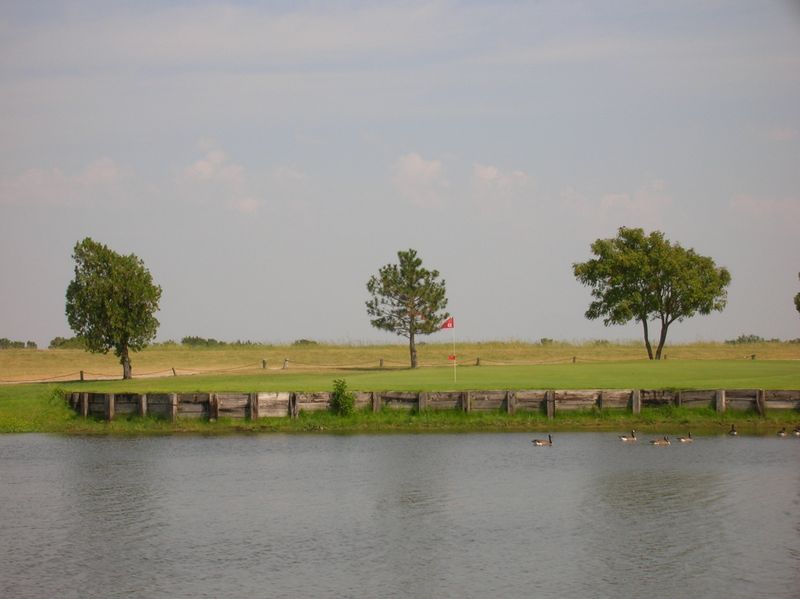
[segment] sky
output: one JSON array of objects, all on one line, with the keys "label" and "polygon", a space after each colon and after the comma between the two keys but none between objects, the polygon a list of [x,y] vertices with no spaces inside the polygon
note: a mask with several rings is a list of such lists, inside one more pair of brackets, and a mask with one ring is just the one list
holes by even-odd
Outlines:
[{"label": "sky", "polygon": [[[621,225],[663,231],[667,238],[711,257],[733,275],[725,311],[673,324],[669,341],[720,341],[747,334],[788,339],[800,337],[800,319],[791,299],[800,289],[800,4],[791,0],[648,0],[501,2],[184,2],[103,0],[80,2],[0,2],[0,337],[46,344],[56,336],[72,336],[65,315],[65,290],[74,273],[73,245],[88,236],[123,254],[137,254],[163,289],[157,341],[196,336],[281,343],[303,338],[344,344],[403,341],[371,327],[365,308],[367,279],[409,247],[445,280],[458,340],[640,339],[640,324],[608,327],[584,317],[591,295],[572,275],[572,263],[589,260],[592,240],[613,237]],[[449,342],[452,335],[444,330],[426,340]]]}]

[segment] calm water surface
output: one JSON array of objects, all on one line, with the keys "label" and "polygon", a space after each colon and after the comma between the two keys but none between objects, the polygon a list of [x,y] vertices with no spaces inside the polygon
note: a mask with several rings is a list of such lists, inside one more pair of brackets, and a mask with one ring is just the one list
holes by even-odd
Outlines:
[{"label": "calm water surface", "polygon": [[688,446],[653,447],[645,443],[629,446],[604,433],[561,433],[551,448],[533,448],[530,434],[399,435],[383,436],[256,436],[120,438],[82,438],[39,435],[0,435],[0,597],[602,597],[619,596],[690,597],[800,597],[800,439],[705,437]]}]

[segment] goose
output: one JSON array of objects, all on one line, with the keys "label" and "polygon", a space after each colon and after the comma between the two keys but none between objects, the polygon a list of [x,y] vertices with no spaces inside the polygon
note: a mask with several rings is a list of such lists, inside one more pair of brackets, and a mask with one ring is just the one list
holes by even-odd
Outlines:
[{"label": "goose", "polygon": [[777,432],[777,436],[781,437],[785,437],[787,435],[785,426],[779,431]]},{"label": "goose", "polygon": [[620,441],[625,442],[633,442],[637,441],[636,432],[635,430],[632,430],[631,435],[622,435],[618,437]]},{"label": "goose", "polygon": [[682,443],[693,443],[693,439],[690,431],[687,435],[686,437],[679,437],[679,442]]},{"label": "goose", "polygon": [[552,446],[553,442],[552,443],[552,438],[550,434],[548,434],[548,438],[546,439],[536,439],[532,440],[532,443],[536,446]]},{"label": "goose", "polygon": [[731,424],[731,428],[728,432],[727,434],[731,436],[736,436],[738,435],[738,431],[736,429],[734,424]]},{"label": "goose", "polygon": [[800,437],[800,425],[797,425],[793,431],[793,435],[796,436]]},{"label": "goose", "polygon": [[655,439],[650,441],[651,446],[652,445],[661,446],[667,446],[671,444],[670,440],[665,436],[664,435],[663,439]]}]

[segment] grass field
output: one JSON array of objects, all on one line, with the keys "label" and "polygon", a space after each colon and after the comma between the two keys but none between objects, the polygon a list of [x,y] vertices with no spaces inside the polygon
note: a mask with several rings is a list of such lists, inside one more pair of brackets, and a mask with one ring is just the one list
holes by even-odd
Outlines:
[{"label": "grass field", "polygon": [[[540,430],[648,427],[691,426],[696,430],[715,431],[733,419],[754,432],[765,431],[776,422],[794,423],[798,414],[769,414],[765,421],[751,414],[729,413],[721,417],[705,410],[645,410],[641,416],[611,412],[562,415],[553,424],[538,414],[495,414],[467,415],[450,413],[396,414],[358,414],[346,420],[325,414],[306,415],[296,421],[285,419],[257,423],[181,421],[175,424],[148,419],[123,419],[110,423],[85,421],[72,414],[62,399],[64,391],[89,390],[113,392],[193,392],[314,391],[331,390],[335,378],[344,378],[352,390],[572,389],[648,388],[653,389],[705,389],[728,388],[800,389],[800,346],[793,344],[769,343],[746,346],[703,344],[669,347],[668,360],[656,362],[643,359],[640,346],[626,345],[486,343],[466,345],[458,350],[464,365],[458,367],[456,382],[446,360],[451,348],[446,345],[425,345],[420,348],[421,368],[413,371],[405,367],[405,346],[252,346],[203,349],[155,346],[134,356],[135,371],[168,374],[134,379],[76,382],[74,374],[80,370],[118,378],[120,368],[112,356],[97,356],[77,350],[36,351],[24,350],[0,350],[0,380],[44,379],[72,373],[71,379],[49,383],[0,385],[0,432],[140,433],[144,432],[297,431],[325,430],[346,432],[408,430]],[[283,360],[289,359],[289,369],[282,370]],[[261,369],[262,360],[267,359],[268,369]],[[381,356],[386,369],[377,368]],[[474,366],[479,356],[482,366]]]}]

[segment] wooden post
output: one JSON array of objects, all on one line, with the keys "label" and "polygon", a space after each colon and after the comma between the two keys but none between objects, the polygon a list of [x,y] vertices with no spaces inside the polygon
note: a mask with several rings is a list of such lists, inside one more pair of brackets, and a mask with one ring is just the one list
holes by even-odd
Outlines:
[{"label": "wooden post", "polygon": [[726,409],[726,397],[725,390],[717,390],[716,393],[715,399],[716,413],[724,413]]},{"label": "wooden post", "polygon": [[506,391],[506,408],[508,414],[514,414],[516,407],[516,396],[515,392],[511,391]]},{"label": "wooden post", "polygon": [[596,407],[600,410],[604,409],[603,408],[603,392],[601,389],[598,393],[596,401]]},{"label": "wooden post", "polygon": [[676,407],[681,407],[682,403],[682,391],[676,391],[675,395],[674,396],[674,403]]},{"label": "wooden post", "polygon": [[262,359],[262,369],[266,369],[267,367],[267,361],[266,359]]},{"label": "wooden post", "polygon": [[751,356],[751,360],[755,360],[756,358],[756,354],[752,354]]},{"label": "wooden post", "polygon": [[84,380],[84,372],[82,369],[80,372],[80,381],[83,382]]},{"label": "wooden post", "polygon": [[577,357],[575,356],[573,356],[572,359],[572,363],[575,364],[576,362]]},{"label": "wooden post", "polygon": [[141,394],[139,397],[139,416],[143,417],[147,416],[147,406],[148,408],[147,399],[147,394]]},{"label": "wooden post", "polygon": [[422,411],[427,409],[428,401],[428,393],[424,392],[420,392],[418,395],[418,412],[422,412]]},{"label": "wooden post", "polygon": [[251,420],[259,420],[259,408],[258,393],[251,393],[248,395],[249,409],[249,415]]},{"label": "wooden post", "polygon": [[760,416],[765,416],[766,409],[765,398],[765,389],[758,389],[756,392],[756,408]]},{"label": "wooden post", "polygon": [[105,394],[105,415],[107,421],[112,421],[114,417],[115,399],[115,394]]},{"label": "wooden post", "polygon": [[463,411],[469,413],[471,410],[471,392],[465,390],[462,394],[462,407]]},{"label": "wooden post", "polygon": [[372,392],[372,412],[380,412],[382,408],[382,398],[380,392]]},{"label": "wooden post", "polygon": [[172,367],[172,370],[173,376],[177,376],[177,375],[176,371],[174,367]]},{"label": "wooden post", "polygon": [[209,393],[209,420],[217,421],[219,412],[219,404],[218,399],[216,393]]},{"label": "wooden post", "polygon": [[641,389],[634,389],[631,394],[632,410],[632,414],[639,415],[641,412]]},{"label": "wooden post", "polygon": [[479,366],[480,366],[480,357],[477,357],[476,360],[476,364],[474,365]]},{"label": "wooden post", "polygon": [[382,357],[379,362],[379,367],[380,369],[384,369],[384,360]]},{"label": "wooden post", "polygon": [[547,390],[545,393],[545,397],[547,418],[550,420],[553,420],[555,416],[555,390]]},{"label": "wooden post", "polygon": [[89,393],[84,391],[81,395],[80,413],[83,418],[88,418],[89,397]]},{"label": "wooden post", "polygon": [[178,393],[170,393],[170,408],[171,406],[170,415],[171,421],[174,422],[177,420],[178,410]]},{"label": "wooden post", "polygon": [[288,369],[289,365],[289,363],[288,358],[285,358],[284,361],[283,365],[283,369]]},{"label": "wooden post", "polygon": [[289,409],[290,417],[294,419],[298,417],[299,413],[299,406],[298,408],[296,393],[290,393],[289,405]]}]

